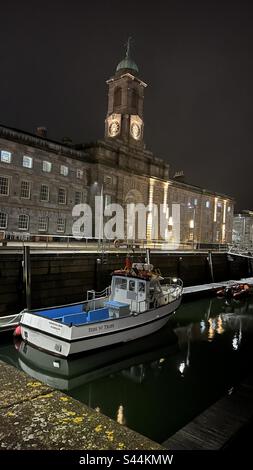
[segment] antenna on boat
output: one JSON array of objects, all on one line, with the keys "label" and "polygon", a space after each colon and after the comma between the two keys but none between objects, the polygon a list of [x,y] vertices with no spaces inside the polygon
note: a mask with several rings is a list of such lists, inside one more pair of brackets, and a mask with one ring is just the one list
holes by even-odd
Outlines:
[{"label": "antenna on boat", "polygon": [[147,248],[146,251],[146,263],[149,264],[150,264],[150,249]]}]

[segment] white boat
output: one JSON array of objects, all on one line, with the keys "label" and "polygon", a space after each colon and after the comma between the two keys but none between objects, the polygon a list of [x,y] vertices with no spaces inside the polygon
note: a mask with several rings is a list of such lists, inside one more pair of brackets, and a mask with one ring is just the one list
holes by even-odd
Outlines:
[{"label": "white boat", "polygon": [[153,270],[153,265],[141,263],[134,264],[128,263],[125,268],[114,272],[112,276],[111,286],[98,294],[94,291],[87,291],[87,300],[79,303],[35,310],[23,310],[21,321],[21,333],[23,340],[37,347],[54,354],[65,357],[87,351],[133,340],[153,333],[165,325],[171,315],[180,306],[183,288],[182,281],[178,279],[171,279],[165,284],[161,284],[162,278],[159,272]]}]

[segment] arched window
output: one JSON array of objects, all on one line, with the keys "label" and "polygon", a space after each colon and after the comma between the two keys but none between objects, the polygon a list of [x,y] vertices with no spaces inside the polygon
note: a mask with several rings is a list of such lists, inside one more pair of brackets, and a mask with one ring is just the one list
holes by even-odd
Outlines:
[{"label": "arched window", "polygon": [[138,112],[138,104],[139,98],[138,91],[135,89],[133,89],[132,94],[132,107],[135,113],[137,114]]},{"label": "arched window", "polygon": [[115,88],[114,95],[114,106],[120,106],[122,102],[122,89],[120,87],[116,87],[118,88]]}]

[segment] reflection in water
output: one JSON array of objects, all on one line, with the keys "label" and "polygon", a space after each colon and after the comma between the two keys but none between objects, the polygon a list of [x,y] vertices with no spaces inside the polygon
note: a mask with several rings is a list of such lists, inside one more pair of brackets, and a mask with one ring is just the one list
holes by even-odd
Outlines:
[{"label": "reflection in water", "polygon": [[240,346],[242,339],[242,318],[239,318],[239,330],[235,332],[232,342],[232,345],[234,350],[238,350],[239,346]]},{"label": "reflection in water", "polygon": [[204,331],[206,330],[206,324],[204,320],[203,319],[200,323],[200,332],[201,334],[205,332]]},{"label": "reflection in water", "polygon": [[[134,342],[92,352],[72,359],[60,358],[38,349],[22,341],[19,341],[17,362],[20,368],[37,380],[41,380],[49,385],[62,390],[70,390],[92,382],[98,379],[106,376],[110,377],[119,372],[123,376],[132,381],[141,384],[145,379],[147,369],[147,365],[157,375],[162,368],[166,357],[176,350],[178,351],[177,338],[173,331],[164,329],[163,331],[149,337],[149,342],[143,339]],[[89,405],[91,402],[91,386],[89,389]]]},{"label": "reflection in water", "polygon": [[223,322],[222,317],[220,314],[217,319],[217,328],[216,330],[218,334],[223,334],[225,330],[224,330],[223,326]]},{"label": "reflection in water", "polygon": [[209,317],[208,321],[209,325],[208,332],[208,340],[211,341],[212,341],[215,335],[215,330],[216,324],[214,319],[210,319]]},{"label": "reflection in water", "polygon": [[233,387],[243,375],[247,374],[252,367],[253,337],[253,300],[250,296],[246,300],[229,302],[215,298],[183,303],[176,314],[162,330],[147,338],[101,351],[94,352],[75,359],[68,359],[57,358],[23,343],[19,344],[19,351],[14,350],[13,345],[7,344],[0,347],[0,359],[12,362],[36,379],[41,380],[56,388],[67,391],[71,396],[86,403],[97,411],[108,415],[118,422],[154,439],[161,442],[225,393],[233,393]]},{"label": "reflection in water", "polygon": [[184,376],[184,369],[185,371],[186,364],[183,360],[179,365],[179,366],[178,368],[182,376]]},{"label": "reflection in water", "polygon": [[236,334],[235,334],[232,341],[232,345],[234,350],[237,350],[239,346],[239,342],[237,337]]}]

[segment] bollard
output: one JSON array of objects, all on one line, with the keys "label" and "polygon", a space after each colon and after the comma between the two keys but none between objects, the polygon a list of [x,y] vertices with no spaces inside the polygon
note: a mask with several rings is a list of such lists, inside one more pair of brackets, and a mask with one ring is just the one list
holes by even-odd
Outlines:
[{"label": "bollard", "polygon": [[210,272],[211,277],[211,281],[214,282],[213,266],[212,258],[212,254],[211,249],[208,253],[208,258],[207,258],[208,260]]},{"label": "bollard", "polygon": [[31,274],[30,253],[30,246],[24,246],[23,257],[23,278],[24,286],[26,301],[26,307],[29,311],[31,308]]}]

